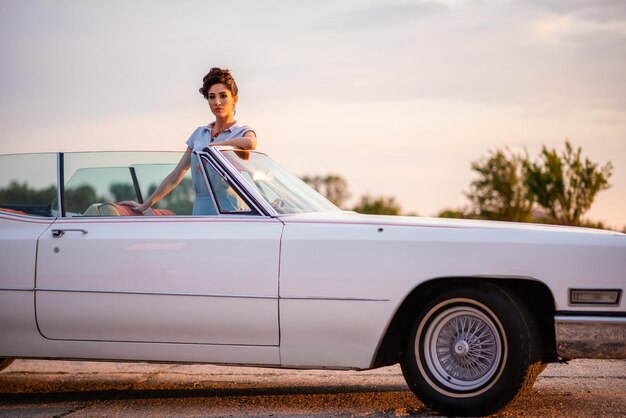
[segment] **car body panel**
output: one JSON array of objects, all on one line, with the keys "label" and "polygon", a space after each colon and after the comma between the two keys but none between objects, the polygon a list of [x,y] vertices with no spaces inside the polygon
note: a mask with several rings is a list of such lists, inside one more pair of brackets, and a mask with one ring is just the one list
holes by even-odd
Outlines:
[{"label": "car body panel", "polygon": [[217,217],[213,219],[171,218],[166,221],[154,218],[118,219],[73,219],[57,221],[52,228],[66,231],[62,237],[55,237],[50,232],[42,236],[39,243],[38,270],[36,294],[37,319],[42,334],[50,339],[257,345],[279,345],[277,284],[279,245],[283,223],[272,218]]},{"label": "car body panel", "polygon": [[[337,214],[312,214],[280,216],[285,225],[282,247],[281,272],[281,297],[304,296],[400,300],[413,288],[426,281],[446,277],[514,278],[539,281],[546,284],[552,291],[557,310],[595,310],[584,306],[570,307],[568,301],[568,289],[574,287],[623,288],[626,284],[626,235],[609,231],[501,222],[486,222],[424,218],[377,216],[345,212]],[[605,307],[606,311],[625,312],[626,304],[623,297],[619,305]]]},{"label": "car body panel", "polygon": [[0,352],[2,356],[20,356],[28,350],[29,344],[42,339],[38,331],[35,318],[34,304],[35,268],[37,253],[37,240],[50,226],[55,219],[49,218],[31,217],[3,211],[0,215]]},{"label": "car body panel", "polygon": [[38,218],[3,212],[0,215],[0,266],[2,266],[2,273],[0,285],[0,289],[26,290],[35,288],[35,264],[37,253],[37,240],[50,226],[55,219]]},{"label": "car body panel", "polygon": [[[397,217],[370,216],[345,212],[337,214],[311,214],[280,216],[285,225],[282,243],[280,292],[281,298],[281,359],[284,365],[305,364],[312,367],[335,366],[350,368],[366,368],[371,365],[382,337],[399,306],[413,290],[421,284],[445,278],[527,280],[543,283],[550,291],[557,311],[598,312],[598,307],[571,307],[568,303],[568,288],[575,287],[625,288],[626,282],[626,236],[609,232],[535,225]],[[613,312],[623,315],[626,309],[623,298],[618,306],[605,306],[602,312]],[[315,336],[310,336],[310,329],[316,330]],[[589,277],[598,279],[590,284]]]}]

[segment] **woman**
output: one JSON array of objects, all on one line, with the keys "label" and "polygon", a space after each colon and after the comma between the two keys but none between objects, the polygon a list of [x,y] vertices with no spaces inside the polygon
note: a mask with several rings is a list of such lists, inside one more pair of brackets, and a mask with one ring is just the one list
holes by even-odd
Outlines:
[{"label": "woman", "polygon": [[240,148],[244,150],[252,150],[256,148],[256,133],[248,126],[238,124],[234,117],[236,104],[238,100],[238,87],[228,69],[212,68],[203,79],[203,84],[199,91],[208,102],[211,111],[215,117],[215,121],[207,125],[197,128],[186,142],[187,148],[180,161],[171,173],[167,176],[156,190],[142,204],[132,201],[120,202],[129,206],[135,211],[141,213],[155,204],[179,184],[191,165],[192,171],[192,180],[196,194],[196,198],[194,202],[193,215],[215,214],[215,210],[208,189],[201,173],[201,165],[191,151],[201,151],[205,146],[222,145],[228,145]]}]

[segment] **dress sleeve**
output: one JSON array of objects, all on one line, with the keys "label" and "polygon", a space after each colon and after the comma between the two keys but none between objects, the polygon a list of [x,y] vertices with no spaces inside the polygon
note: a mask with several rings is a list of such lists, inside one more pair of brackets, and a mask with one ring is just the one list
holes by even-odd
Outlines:
[{"label": "dress sleeve", "polygon": [[202,127],[199,127],[194,130],[187,141],[186,140],[186,145],[193,150],[194,148],[194,143],[200,129],[202,129]]},{"label": "dress sleeve", "polygon": [[247,132],[254,132],[256,136],[256,134],[255,130],[251,127],[247,125],[243,125],[242,124],[241,129],[239,136],[243,137]]}]

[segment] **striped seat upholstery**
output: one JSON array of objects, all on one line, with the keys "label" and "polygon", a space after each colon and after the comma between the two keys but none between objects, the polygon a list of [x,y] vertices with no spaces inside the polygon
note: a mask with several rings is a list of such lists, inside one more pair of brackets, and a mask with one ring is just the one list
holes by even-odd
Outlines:
[{"label": "striped seat upholstery", "polygon": [[[84,212],[83,216],[142,216],[142,214],[134,211],[128,206],[122,205],[115,203],[110,203],[97,203],[93,204]],[[150,208],[143,212],[143,216],[172,216],[176,214],[170,210],[162,209],[156,209]]]},{"label": "striped seat upholstery", "polygon": [[0,208],[0,211],[2,211],[17,214],[22,214],[26,215],[27,213],[22,211],[6,208]]}]

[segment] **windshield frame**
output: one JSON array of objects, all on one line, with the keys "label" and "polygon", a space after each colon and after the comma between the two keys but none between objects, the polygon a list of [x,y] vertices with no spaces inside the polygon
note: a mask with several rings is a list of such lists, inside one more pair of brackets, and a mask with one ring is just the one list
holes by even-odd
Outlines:
[{"label": "windshield frame", "polygon": [[[276,217],[280,214],[253,189],[241,176],[238,170],[222,155],[220,151],[240,151],[240,149],[228,146],[215,147],[205,147],[202,151],[197,153],[200,158],[204,155],[213,166],[218,172],[222,171],[220,174],[224,175],[229,182],[237,189],[245,194],[255,205],[261,214],[267,216]],[[246,151],[249,152],[257,152],[255,151]],[[208,179],[204,180],[208,183]],[[223,170],[218,169],[223,168]]]},{"label": "windshield frame", "polygon": [[[230,146],[216,146],[205,148],[203,151],[212,156],[223,166],[228,173],[231,180],[239,189],[243,191],[259,205],[269,216],[273,217],[286,216],[291,215],[288,213],[281,213],[274,209],[268,201],[263,198],[260,194],[242,175],[237,168],[234,167],[227,157],[222,154],[222,151],[242,152],[241,149]],[[269,157],[266,153],[253,150],[244,150],[248,153],[262,155],[268,158],[281,169],[287,173],[297,178],[294,174],[283,168]],[[335,205],[314,189],[310,189],[316,193],[338,212],[342,210]],[[292,214],[303,213],[324,213],[327,211],[312,211],[308,212],[296,212]]]}]

